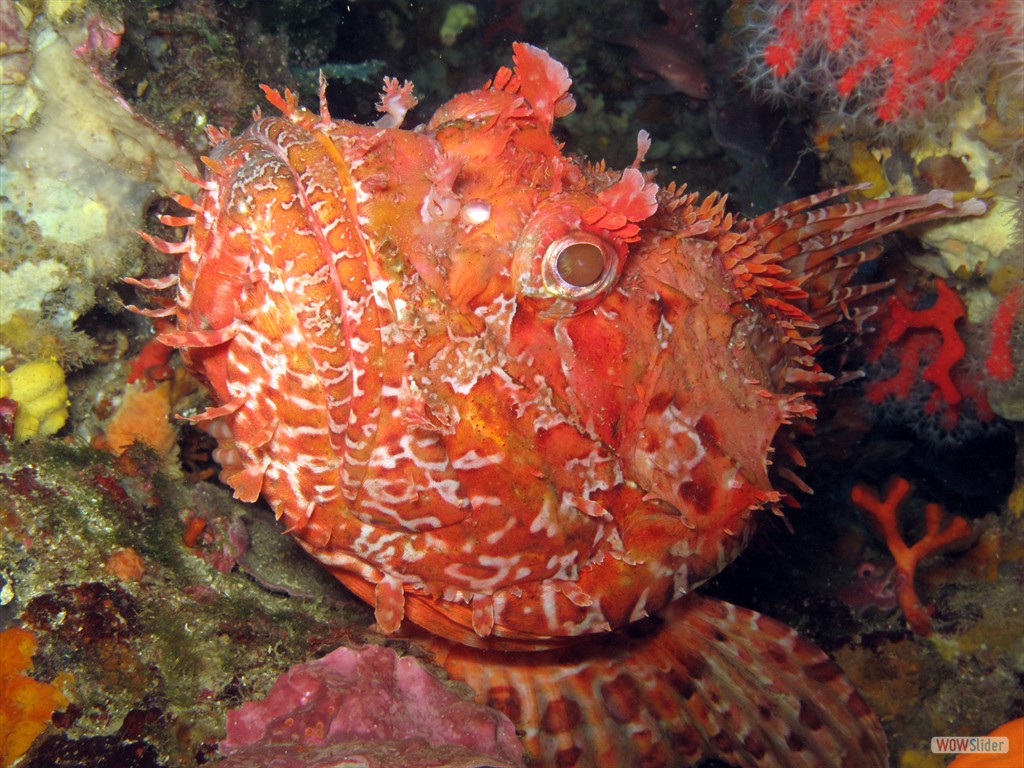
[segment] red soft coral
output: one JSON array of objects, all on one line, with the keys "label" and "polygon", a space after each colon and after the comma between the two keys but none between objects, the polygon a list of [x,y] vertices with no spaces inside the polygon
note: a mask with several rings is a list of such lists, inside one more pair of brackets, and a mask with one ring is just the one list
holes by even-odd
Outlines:
[{"label": "red soft coral", "polygon": [[1024,286],[1018,285],[1008,292],[1001,301],[992,319],[990,334],[990,350],[986,362],[986,373],[996,382],[1009,382],[1015,375],[1019,376],[1023,373],[1018,370],[1014,359],[1016,346],[1019,355],[1021,336],[1024,336]]},{"label": "red soft coral", "polygon": [[150,391],[159,383],[173,378],[174,372],[169,360],[174,350],[156,339],[152,339],[144,345],[137,356],[129,361],[129,370],[126,381],[131,384],[141,380],[145,391]]},{"label": "red soft coral", "polygon": [[755,33],[750,67],[755,85],[768,90],[814,100],[835,111],[836,123],[865,118],[884,125],[897,123],[942,103],[955,80],[968,87],[984,82],[989,68],[1019,46],[1014,15],[1020,9],[1010,0],[765,0],[756,4],[748,22]]}]

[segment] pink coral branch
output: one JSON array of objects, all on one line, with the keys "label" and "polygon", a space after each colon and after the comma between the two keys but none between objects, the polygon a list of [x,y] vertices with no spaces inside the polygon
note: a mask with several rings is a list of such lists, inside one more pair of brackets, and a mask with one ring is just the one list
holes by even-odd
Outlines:
[{"label": "pink coral branch", "polygon": [[878,497],[871,488],[862,484],[855,486],[851,493],[851,500],[869,515],[894,558],[898,572],[903,578],[897,585],[897,598],[908,624],[915,633],[926,637],[932,630],[931,614],[934,607],[922,604],[915,590],[913,579],[918,563],[927,557],[952,546],[966,542],[972,535],[971,526],[965,518],[955,516],[943,525],[945,512],[941,504],[929,503],[925,509],[925,536],[912,546],[908,546],[899,530],[897,517],[900,506],[911,490],[910,482],[897,476],[891,483],[884,498]]}]

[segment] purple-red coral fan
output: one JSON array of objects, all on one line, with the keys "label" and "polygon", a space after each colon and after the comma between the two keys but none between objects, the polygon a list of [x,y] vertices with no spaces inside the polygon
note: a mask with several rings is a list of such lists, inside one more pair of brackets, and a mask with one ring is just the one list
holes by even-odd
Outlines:
[{"label": "purple-red coral fan", "polygon": [[322,658],[292,667],[276,681],[266,699],[250,702],[228,714],[226,738],[219,744],[223,768],[324,768],[349,765],[376,768],[472,768],[483,766],[507,768],[523,766],[522,749],[511,721],[493,709],[459,698],[430,674],[417,660],[386,648],[373,646],[360,649],[339,648]]},{"label": "purple-red coral fan", "polygon": [[922,116],[956,91],[983,86],[994,68],[1015,65],[1021,45],[1021,0],[758,0],[748,15],[754,38],[749,49],[748,71],[752,86],[774,95],[816,100],[836,122],[870,121],[882,127]]}]

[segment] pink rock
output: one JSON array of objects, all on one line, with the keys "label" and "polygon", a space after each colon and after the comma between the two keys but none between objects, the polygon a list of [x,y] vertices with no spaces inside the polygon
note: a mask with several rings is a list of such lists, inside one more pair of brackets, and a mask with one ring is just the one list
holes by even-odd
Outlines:
[{"label": "pink rock", "polygon": [[227,737],[219,743],[223,768],[245,768],[272,765],[276,768],[326,768],[330,766],[366,766],[370,768],[461,768],[522,766],[522,748],[510,719],[490,708],[458,698],[411,657],[400,657],[390,649],[372,646],[357,650],[341,647],[321,659],[298,665],[281,675],[265,699],[247,703],[227,715]]}]

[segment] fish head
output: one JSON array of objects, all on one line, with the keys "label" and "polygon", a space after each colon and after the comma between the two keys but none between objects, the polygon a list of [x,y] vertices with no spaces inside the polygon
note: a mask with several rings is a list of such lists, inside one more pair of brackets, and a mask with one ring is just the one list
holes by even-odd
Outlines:
[{"label": "fish head", "polygon": [[[428,125],[447,161],[457,163],[458,209],[442,261],[423,272],[445,275],[425,278],[441,287],[448,307],[446,341],[457,345],[465,332],[486,352],[486,368],[502,378],[503,410],[517,414],[515,430],[529,433],[521,448],[556,491],[605,506],[595,480],[589,485],[555,466],[565,455],[559,444],[568,432],[615,468],[619,480],[637,491],[622,509],[608,510],[613,518],[627,520],[637,498],[707,537],[693,572],[708,575],[731,557],[716,546],[723,540],[742,542],[757,508],[778,499],[768,476],[772,440],[790,416],[790,400],[779,389],[785,337],[753,303],[744,300],[721,256],[718,240],[729,230],[720,197],[699,208],[684,189],[662,189],[635,165],[617,172],[563,155],[551,129],[570,82],[562,67],[540,50],[517,44],[513,92],[480,91],[461,95],[440,109]],[[441,377],[456,381],[463,374],[462,385],[437,397],[473,397],[480,371],[466,374],[466,353],[433,356],[427,368],[452,367]],[[672,546],[676,541],[665,540],[651,546]]]}]

